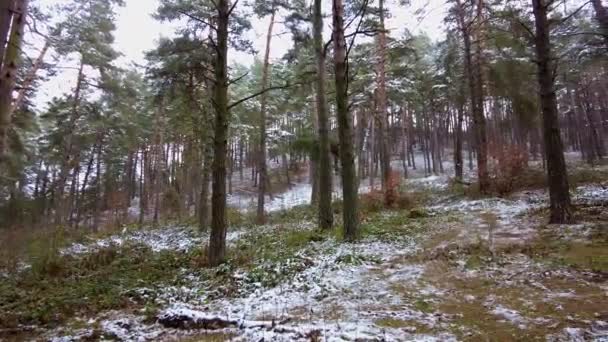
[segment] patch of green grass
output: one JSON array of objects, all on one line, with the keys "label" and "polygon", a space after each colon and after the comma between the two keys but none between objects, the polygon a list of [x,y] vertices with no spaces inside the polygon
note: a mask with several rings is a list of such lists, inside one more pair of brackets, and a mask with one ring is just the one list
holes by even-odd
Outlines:
[{"label": "patch of green grass", "polygon": [[396,239],[413,238],[442,225],[457,220],[454,214],[447,214],[439,216],[429,216],[426,212],[416,209],[408,210],[386,211],[371,215],[364,220],[361,224],[361,234],[363,238],[369,237],[393,241]]},{"label": "patch of green grass", "polygon": [[286,210],[282,210],[277,212],[271,213],[268,217],[268,222],[272,224],[282,224],[298,222],[304,221],[308,221],[317,222],[317,207],[310,205],[303,205],[299,206],[296,206]]},{"label": "patch of green grass", "polygon": [[598,225],[586,239],[578,240],[574,240],[560,237],[552,228],[546,227],[542,229],[537,239],[523,248],[522,252],[537,260],[546,262],[559,267],[565,266],[583,270],[588,270],[596,272],[608,272],[608,239],[606,235],[603,231],[602,225]]},{"label": "patch of green grass", "polygon": [[389,318],[384,318],[378,319],[374,322],[377,326],[389,328],[404,328],[410,326],[410,322],[400,319],[388,317]]},{"label": "patch of green grass", "polygon": [[428,313],[434,311],[431,303],[423,299],[417,299],[414,303],[414,307],[418,310],[422,312]]},{"label": "patch of green grass", "polygon": [[409,328],[408,330],[418,333],[423,334],[427,333],[431,333],[433,330],[427,326],[415,320],[408,320],[390,317],[381,318],[374,321],[374,324],[382,328],[399,329]]},{"label": "patch of green grass", "polygon": [[376,257],[372,256],[368,256],[357,254],[346,254],[338,257],[335,262],[340,264],[357,265],[369,264],[370,263],[376,264],[380,264],[381,260]]}]

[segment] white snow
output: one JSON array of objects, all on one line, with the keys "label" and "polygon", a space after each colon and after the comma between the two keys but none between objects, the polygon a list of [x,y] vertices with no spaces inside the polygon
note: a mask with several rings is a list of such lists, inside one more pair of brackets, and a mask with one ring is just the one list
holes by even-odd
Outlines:
[{"label": "white snow", "polygon": [[491,313],[502,318],[507,321],[508,321],[517,326],[521,329],[525,329],[526,327],[527,320],[520,315],[517,311],[510,309],[501,305],[497,305],[494,309],[491,310]]}]

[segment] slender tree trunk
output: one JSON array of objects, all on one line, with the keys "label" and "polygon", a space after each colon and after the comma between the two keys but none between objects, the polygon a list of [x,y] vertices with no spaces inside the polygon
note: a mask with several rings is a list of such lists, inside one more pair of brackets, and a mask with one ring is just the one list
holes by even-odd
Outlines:
[{"label": "slender tree trunk", "polygon": [[227,223],[226,216],[226,167],[227,135],[229,122],[227,61],[228,53],[228,29],[230,13],[229,0],[216,0],[217,9],[216,52],[214,74],[215,72],[214,99],[216,112],[215,121],[214,152],[212,178],[212,218],[208,260],[210,266],[217,266],[225,260]]},{"label": "slender tree trunk", "polygon": [[5,50],[8,44],[9,38],[9,32],[10,28],[13,17],[13,13],[15,10],[15,0],[3,0],[0,4],[0,69],[1,71],[4,63]]},{"label": "slender tree trunk", "polygon": [[51,40],[47,39],[39,55],[32,66],[31,66],[22,82],[21,86],[17,93],[17,96],[14,103],[11,107],[11,115],[23,105],[27,92],[33,83],[36,77],[36,75],[41,66],[43,62],[47,52],[50,46],[50,41]]},{"label": "slender tree trunk", "polygon": [[[29,0],[21,0],[16,2],[14,9],[10,37],[6,46],[5,53],[3,57],[0,78],[0,165],[4,161],[8,152],[8,136],[11,125],[11,112],[13,96],[17,74],[17,67],[23,39],[23,32],[25,24]],[[0,24],[0,30],[4,30],[5,20],[5,11],[10,9],[10,0],[6,9],[2,8],[3,11]],[[1,35],[0,39],[5,39]]]},{"label": "slender tree trunk", "polygon": [[65,205],[63,197],[64,193],[64,189],[70,168],[70,166],[73,162],[73,132],[76,127],[77,120],[80,115],[79,112],[80,96],[83,79],[84,79],[83,70],[84,63],[81,61],[77,79],[77,83],[74,93],[74,97],[69,120],[68,125],[70,129],[68,133],[63,140],[62,162],[55,190],[55,224],[59,225],[63,224],[63,220],[65,213]]},{"label": "slender tree trunk", "polygon": [[68,211],[68,223],[70,227],[74,227],[74,219],[75,209],[77,208],[78,186],[78,177],[80,173],[80,169],[79,160],[78,160],[73,170],[71,183],[70,186],[69,204]]},{"label": "slender tree trunk", "polygon": [[[477,40],[475,55],[475,64],[473,58],[470,27],[471,23],[466,23],[464,7],[460,0],[457,0],[459,27],[463,37],[464,46],[465,68],[470,90],[473,127],[477,156],[478,176],[480,192],[484,193],[488,191],[489,185],[489,179],[487,169],[487,140],[483,101],[483,85],[481,65],[482,54],[481,41],[482,37],[481,30],[481,25],[478,25]],[[483,6],[483,2],[478,0],[477,12],[478,22],[482,21],[481,14]]]},{"label": "slender tree trunk", "polygon": [[366,129],[366,125],[365,110],[362,108],[360,108],[355,115],[357,123],[355,129],[357,137],[357,166],[358,170],[357,174],[358,184],[365,178],[365,160],[366,160],[364,151],[365,143]]},{"label": "slender tree trunk", "polygon": [[486,121],[484,113],[484,98],[482,62],[483,62],[482,45],[484,37],[483,30],[483,0],[477,0],[477,13],[476,17],[477,23],[475,52],[473,72],[474,76],[475,98],[475,105],[473,113],[473,117],[477,148],[477,161],[479,184],[479,189],[481,193],[487,193],[490,187],[487,165],[487,144]]},{"label": "slender tree trunk", "polygon": [[333,225],[332,196],[332,183],[331,164],[327,102],[325,96],[325,83],[326,81],[324,44],[322,34],[323,27],[322,8],[322,0],[314,0],[313,26],[315,50],[317,79],[316,80],[316,104],[319,142],[318,169],[319,200],[318,223],[320,229],[331,229]]},{"label": "slender tree trunk", "polygon": [[[86,169],[82,185],[81,184],[80,198],[84,199],[86,194],[86,188],[88,184],[88,180],[92,171],[96,149],[98,148],[96,143],[93,147]],[[75,225],[77,228],[81,220],[82,212],[84,208],[81,206],[76,207],[76,214]]]},{"label": "slender tree trunk", "polygon": [[93,231],[96,232],[99,230],[102,201],[101,171],[101,145],[100,143],[97,149],[96,174],[96,183],[94,211]]},{"label": "slender tree trunk", "polygon": [[454,155],[455,175],[456,180],[462,181],[463,177],[463,163],[462,144],[463,146],[462,137],[462,129],[464,106],[462,103],[458,105],[457,112],[457,117],[455,127]]},{"label": "slender tree trunk", "polygon": [[199,207],[198,211],[199,217],[199,229],[202,231],[206,231],[208,227],[209,223],[209,186],[211,157],[209,153],[205,151],[202,181],[199,202]]},{"label": "slender tree trunk", "polygon": [[[260,101],[260,129],[259,134],[260,134],[259,157],[258,161],[259,177],[257,213],[256,220],[258,224],[265,224],[265,213],[264,206],[266,191],[267,176],[266,153],[266,119],[267,93],[262,93]],[[274,23],[275,21],[275,11],[273,7],[272,11],[266,39],[266,47],[262,75],[262,79],[261,90],[267,89],[270,70],[270,47]]]},{"label": "slender tree trunk", "polygon": [[370,135],[368,140],[369,166],[369,179],[370,191],[374,192],[374,186],[375,174],[374,170],[375,160],[376,149],[375,148],[375,143],[376,139],[375,134],[376,120],[372,117],[370,120]]},{"label": "slender tree trunk", "polygon": [[349,117],[348,106],[348,89],[347,85],[348,79],[346,42],[344,35],[344,8],[342,0],[333,0],[333,34],[335,77],[336,101],[336,111],[339,131],[341,168],[342,174],[343,202],[343,219],[345,239],[351,241],[356,239],[359,235],[358,228],[358,205],[356,173],[354,162],[354,158],[352,132],[352,124]]},{"label": "slender tree trunk", "polygon": [[139,199],[140,203],[138,223],[141,228],[143,225],[147,208],[147,198],[148,194],[147,187],[147,181],[150,177],[146,177],[148,166],[148,153],[147,149],[144,145],[142,148],[142,154],[140,166],[140,175],[139,180],[140,186]]},{"label": "slender tree trunk", "polygon": [[550,223],[568,223],[573,221],[573,215],[570,198],[567,173],[559,127],[557,101],[554,80],[554,72],[552,60],[549,23],[547,13],[548,9],[547,0],[532,0],[536,31],[535,39],[536,57],[538,69],[538,77],[543,120],[543,126],[544,144],[547,166],[550,201]]},{"label": "slender tree trunk", "polygon": [[[319,149],[317,145],[313,145],[311,151],[309,151],[309,182],[311,185],[311,200],[310,202],[312,206],[318,207],[319,203],[319,198],[320,194],[319,187],[319,162],[318,157],[319,153]],[[317,106],[315,100],[314,104],[314,108],[311,112],[312,119],[314,131],[317,132],[319,127],[318,123]],[[330,177],[331,175],[331,169],[330,171]]]},{"label": "slender tree trunk", "polygon": [[608,9],[602,4],[602,0],[591,0],[593,6],[596,13],[596,18],[600,25],[601,30],[601,34],[602,34],[608,48]]},{"label": "slender tree trunk", "polygon": [[409,147],[408,140],[407,117],[408,116],[407,112],[407,108],[405,105],[401,110],[402,118],[401,116],[402,140],[402,161],[404,176],[404,178],[408,179],[408,151]]},{"label": "slender tree trunk", "polygon": [[388,206],[394,197],[394,189],[390,186],[391,168],[390,166],[391,154],[389,146],[389,124],[387,116],[386,72],[386,34],[384,21],[384,0],[379,0],[379,31],[377,42],[378,59],[377,68],[377,81],[378,85],[377,92],[378,130],[380,143],[381,171],[382,188],[385,202]]},{"label": "slender tree trunk", "polygon": [[239,151],[239,180],[242,182],[244,178],[243,172],[244,166],[244,144],[243,139],[239,139],[238,147]]}]

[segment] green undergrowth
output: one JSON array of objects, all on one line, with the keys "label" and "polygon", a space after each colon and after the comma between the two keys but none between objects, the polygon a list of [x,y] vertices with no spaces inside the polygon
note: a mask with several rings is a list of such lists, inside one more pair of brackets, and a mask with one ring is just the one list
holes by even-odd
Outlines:
[{"label": "green undergrowth", "polygon": [[454,214],[447,214],[439,216],[434,216],[419,208],[414,208],[410,210],[402,210],[381,212],[371,215],[364,220],[361,225],[362,233],[362,237],[376,238],[381,240],[392,241],[398,240],[404,238],[412,238],[439,228],[443,225],[452,222],[456,222],[460,219]]},{"label": "green undergrowth", "polygon": [[20,324],[27,325],[31,324],[50,325],[61,323],[67,318],[82,314],[87,315],[110,309],[124,308],[136,305],[128,296],[128,289],[151,286],[162,283],[166,284],[179,285],[183,282],[179,275],[182,267],[196,267],[200,260],[199,252],[188,253],[166,252],[154,252],[148,247],[136,244],[126,244],[121,246],[111,246],[80,256],[56,256],[44,264],[34,265],[15,276],[8,277],[0,282],[0,327],[13,327]]},{"label": "green undergrowth", "polygon": [[[193,286],[190,274],[198,280],[197,290],[206,298],[241,296],[259,287],[272,287],[284,282],[311,266],[320,255],[328,255],[343,241],[339,220],[334,229],[329,231],[315,230],[314,210],[307,205],[286,211],[270,215],[269,225],[263,226],[242,226],[242,234],[237,241],[228,245],[228,262],[216,268],[206,268],[206,248],[200,248],[185,252],[171,250],[155,252],[146,246],[126,240],[122,245],[110,245],[77,255],[61,255],[59,251],[75,241],[92,242],[98,235],[89,235],[77,240],[58,234],[32,242],[26,262],[32,266],[2,276],[0,283],[0,328],[13,328],[21,325],[58,326],[75,317],[90,317],[104,311],[117,309],[138,310],[153,319],[160,304],[156,299],[168,287]],[[414,208],[409,210],[397,209],[372,213],[361,219],[361,239],[368,240],[398,241],[423,234],[430,228],[454,219],[450,216],[434,217],[421,209]],[[354,265],[380,263],[373,257],[353,254],[337,257],[335,264]],[[138,226],[127,226],[126,230],[137,230]]]},{"label": "green undergrowth", "polygon": [[[142,227],[138,224],[132,223],[97,231],[83,228],[56,227],[42,228],[38,227],[32,228],[13,229],[4,231],[0,230],[0,270],[11,272],[17,271],[21,263],[26,263],[30,264],[45,263],[59,253],[58,251],[76,243],[81,243],[85,244],[112,236],[140,230],[161,229],[168,226],[184,226],[196,223],[191,219],[177,220],[161,220],[155,228],[152,224],[147,224]],[[235,222],[245,222],[244,218],[232,215],[239,218]]]}]

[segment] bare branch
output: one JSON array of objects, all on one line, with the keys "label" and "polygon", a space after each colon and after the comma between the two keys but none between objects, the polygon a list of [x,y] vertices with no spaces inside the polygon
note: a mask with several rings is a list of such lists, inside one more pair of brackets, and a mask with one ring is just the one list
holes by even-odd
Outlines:
[{"label": "bare branch", "polygon": [[578,8],[572,12],[564,18],[559,21],[558,20],[558,24],[561,24],[567,21],[577,14],[585,7],[591,2],[587,1],[584,3]]},{"label": "bare branch", "polygon": [[229,16],[231,15],[239,1],[240,0],[235,0],[233,4],[230,8],[227,14]]},{"label": "bare branch", "polygon": [[278,86],[274,86],[266,88],[260,91],[241,99],[228,106],[229,110],[237,106],[242,103],[261,95],[267,92],[272,90],[285,89],[289,88],[293,86],[302,84],[304,83],[296,83],[292,84],[286,83],[288,84]]},{"label": "bare branch", "polygon": [[217,31],[217,28],[208,22],[203,19],[194,16],[184,11],[178,10],[179,13],[186,16],[191,19],[195,21],[199,22],[207,26],[215,31]]},{"label": "bare branch", "polygon": [[246,72],[246,73],[232,80],[229,80],[228,85],[231,85],[238,82],[242,79],[249,75],[249,72]]}]

